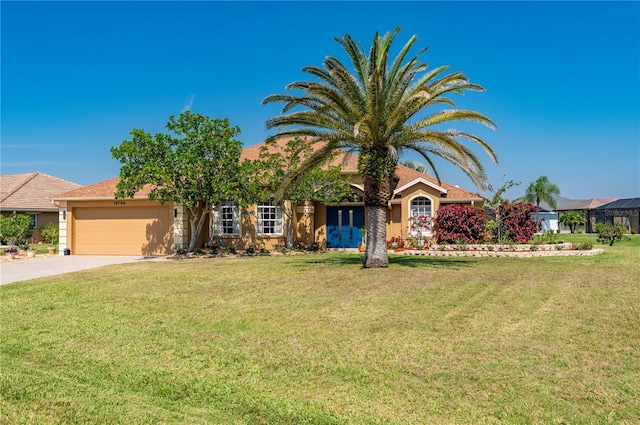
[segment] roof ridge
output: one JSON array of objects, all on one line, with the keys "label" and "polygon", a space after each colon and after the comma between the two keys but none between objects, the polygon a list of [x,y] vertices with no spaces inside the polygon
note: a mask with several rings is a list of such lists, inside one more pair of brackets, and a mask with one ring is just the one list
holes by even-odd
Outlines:
[{"label": "roof ridge", "polygon": [[23,187],[29,182],[35,178],[41,172],[33,172],[31,176],[27,177],[22,183],[18,185],[10,192],[4,197],[0,200],[0,202],[3,202],[16,192]]}]

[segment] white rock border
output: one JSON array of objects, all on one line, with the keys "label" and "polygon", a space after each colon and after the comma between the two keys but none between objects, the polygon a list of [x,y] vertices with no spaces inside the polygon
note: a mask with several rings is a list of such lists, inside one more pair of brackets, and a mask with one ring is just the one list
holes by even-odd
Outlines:
[{"label": "white rock border", "polygon": [[[562,256],[591,256],[603,253],[604,249],[578,250],[569,249],[573,246],[569,243],[563,244],[549,245],[554,248],[547,248],[547,245],[534,251],[530,250],[529,245],[517,245],[511,246],[502,250],[497,249],[491,250],[487,249],[475,249],[471,247],[482,246],[487,247],[487,245],[469,245],[467,250],[460,250],[458,246],[454,245],[445,245],[446,248],[442,249],[439,247],[426,250],[405,250],[397,252],[391,251],[397,254],[421,256],[442,257],[511,257],[522,258],[539,257]],[[555,248],[562,245],[561,249]],[[523,248],[526,246],[529,247],[528,249]]]},{"label": "white rock border", "polygon": [[603,253],[604,249],[598,249],[580,250],[576,249],[572,250],[567,249],[559,251],[473,251],[456,251],[452,250],[436,251],[429,249],[422,250],[417,249],[413,250],[407,250],[398,252],[394,252],[395,254],[410,255],[419,255],[429,257],[516,257],[520,258],[537,257],[563,257],[580,256],[597,255]]}]

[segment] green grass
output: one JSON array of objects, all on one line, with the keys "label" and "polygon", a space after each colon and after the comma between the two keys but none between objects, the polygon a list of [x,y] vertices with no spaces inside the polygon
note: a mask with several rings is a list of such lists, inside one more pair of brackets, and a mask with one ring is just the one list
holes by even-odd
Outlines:
[{"label": "green grass", "polygon": [[[323,424],[512,423],[631,424],[640,422],[640,237],[634,237],[592,257],[488,258],[444,258],[393,256],[388,270],[361,270],[361,254],[323,254],[150,262],[120,265],[1,287],[0,424],[114,424]],[[591,234],[565,237],[592,240]]]}]

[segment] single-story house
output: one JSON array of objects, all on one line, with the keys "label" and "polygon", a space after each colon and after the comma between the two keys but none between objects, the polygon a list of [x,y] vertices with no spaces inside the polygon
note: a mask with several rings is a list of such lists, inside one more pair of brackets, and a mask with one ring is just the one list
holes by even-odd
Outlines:
[{"label": "single-story house", "polygon": [[[175,249],[187,247],[189,240],[188,215],[182,206],[170,203],[164,205],[147,199],[148,190],[142,190],[131,199],[114,199],[118,177],[59,195],[55,198],[60,203],[60,251],[69,248],[72,254],[94,254],[133,255],[172,254]],[[360,229],[366,226],[366,217],[363,199],[363,188],[357,174],[357,157],[345,154],[333,161],[342,164],[342,175],[350,178],[352,193],[348,200],[335,204],[310,203],[296,204],[287,201],[280,204],[270,199],[256,205],[241,209],[230,200],[216,207],[210,216],[208,226],[198,238],[197,248],[209,242],[242,250],[248,247],[272,249],[287,244],[287,228],[293,228],[293,243],[317,244],[322,248],[355,248],[361,240]],[[482,207],[482,199],[472,193],[404,166],[398,165],[396,171],[397,185],[388,207],[387,224],[387,237],[407,237],[411,217],[422,215],[433,217],[442,204],[457,203]],[[242,159],[257,159],[263,144],[243,149]],[[427,237],[432,230],[423,232]]]},{"label": "single-story house", "polygon": [[603,219],[603,223],[607,224],[622,223],[631,232],[636,234],[640,233],[640,197],[630,198],[619,199],[600,206],[595,209],[599,217]]},{"label": "single-story house", "polygon": [[41,242],[40,231],[41,227],[50,222],[58,222],[58,206],[53,201],[54,196],[59,193],[76,189],[83,186],[73,182],[39,172],[28,173],[0,176],[0,213],[4,216],[9,216],[15,214],[26,214],[30,217],[34,225],[34,232],[29,242],[34,243]]},{"label": "single-story house", "polygon": [[[559,195],[551,195],[555,202],[555,208],[545,201],[541,201],[539,206],[540,208],[534,215],[534,220],[541,223],[541,228],[539,233],[546,233],[551,231],[555,232],[559,230],[569,230],[569,228],[560,224],[559,221],[559,210],[568,205],[579,202],[579,200],[570,199]],[[523,197],[518,200],[523,201]]]},{"label": "single-story house", "polygon": [[601,212],[598,211],[598,207],[602,206],[615,200],[615,198],[592,198],[586,200],[578,201],[578,202],[557,208],[558,211],[567,211],[576,210],[583,211],[586,219],[585,228],[585,233],[591,233],[595,232],[595,225],[599,222],[604,222],[604,217]]}]

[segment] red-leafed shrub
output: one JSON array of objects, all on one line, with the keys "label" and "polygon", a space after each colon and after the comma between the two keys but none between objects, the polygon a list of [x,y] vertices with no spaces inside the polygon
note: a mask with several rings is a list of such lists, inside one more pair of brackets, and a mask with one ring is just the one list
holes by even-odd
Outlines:
[{"label": "red-leafed shrub", "polygon": [[499,207],[499,212],[502,223],[506,229],[508,236],[512,241],[520,243],[525,243],[531,239],[535,233],[539,231],[540,227],[540,223],[536,222],[534,217],[537,207],[530,203],[515,203],[503,202]]},{"label": "red-leafed shrub", "polygon": [[437,212],[437,216],[435,222],[438,243],[455,243],[461,241],[465,243],[476,243],[482,241],[485,222],[485,217],[484,213],[481,209],[465,205],[455,204],[448,204],[440,207]]}]

